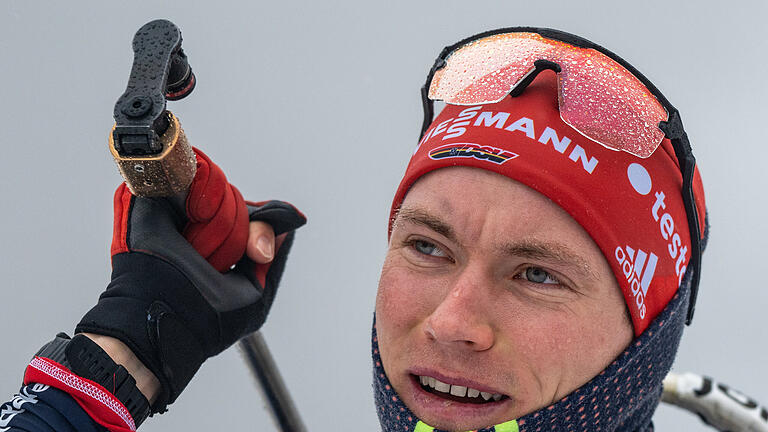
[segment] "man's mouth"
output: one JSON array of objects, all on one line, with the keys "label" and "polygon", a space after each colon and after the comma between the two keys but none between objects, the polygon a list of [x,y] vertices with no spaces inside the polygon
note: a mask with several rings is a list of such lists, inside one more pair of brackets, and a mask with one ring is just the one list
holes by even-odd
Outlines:
[{"label": "man's mouth", "polygon": [[509,397],[501,394],[485,392],[469,387],[458,385],[452,385],[438,380],[433,377],[421,375],[411,375],[420,384],[422,389],[431,394],[445,399],[462,403],[475,404],[482,404],[498,402]]}]

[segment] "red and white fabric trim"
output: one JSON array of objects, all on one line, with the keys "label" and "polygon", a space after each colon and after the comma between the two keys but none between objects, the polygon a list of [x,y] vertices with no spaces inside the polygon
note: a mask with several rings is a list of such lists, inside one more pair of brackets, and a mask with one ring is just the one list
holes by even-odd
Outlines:
[{"label": "red and white fabric trim", "polygon": [[88,414],[92,419],[112,432],[136,432],[136,426],[130,412],[115,396],[102,386],[90,380],[77,376],[60,364],[46,358],[34,357],[25,371],[24,384],[35,383],[45,384],[63,391],[73,397],[76,401]]}]

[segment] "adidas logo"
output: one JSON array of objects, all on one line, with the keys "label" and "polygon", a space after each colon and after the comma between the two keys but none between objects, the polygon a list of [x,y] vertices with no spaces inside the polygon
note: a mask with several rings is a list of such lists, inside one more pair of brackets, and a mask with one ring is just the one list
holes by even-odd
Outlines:
[{"label": "adidas logo", "polygon": [[615,251],[615,256],[618,262],[635,298],[635,303],[639,315],[641,319],[645,318],[646,311],[645,300],[650,285],[654,277],[658,261],[658,256],[652,252],[649,254],[641,249],[636,250],[628,246],[623,249],[618,246]]},{"label": "adidas logo", "polygon": [[[635,251],[627,245],[626,248],[628,261],[634,261],[634,273],[640,281],[640,286],[644,295],[647,295],[647,291],[655,273],[658,257],[652,252],[649,257],[646,252],[642,250],[638,250],[635,257]],[[625,272],[625,277],[627,272],[622,264],[622,268]]]}]

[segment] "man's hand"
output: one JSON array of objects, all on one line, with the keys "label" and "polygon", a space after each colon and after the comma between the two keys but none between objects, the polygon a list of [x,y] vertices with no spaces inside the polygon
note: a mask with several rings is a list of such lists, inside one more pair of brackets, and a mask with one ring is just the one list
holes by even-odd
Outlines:
[{"label": "man's hand", "polygon": [[217,354],[262,325],[274,299],[295,230],[306,222],[304,216],[290,204],[278,201],[255,203],[244,201],[238,190],[227,182],[223,172],[203,154],[198,152],[198,171],[182,210],[170,200],[133,197],[123,184],[115,194],[115,219],[112,252],[112,281],[94,308],[86,314],[75,331],[87,334],[104,348],[111,357],[124,359],[124,365],[137,381],[140,389],[153,403],[153,411],[161,412],[176,399],[205,359]]},{"label": "man's hand", "polygon": [[[82,333],[95,342],[118,364],[123,365],[134,378],[138,388],[151,404],[155,401],[160,390],[160,381],[136,356],[123,342],[113,337],[89,333]],[[274,231],[270,225],[263,221],[249,222],[249,234],[246,251],[248,257],[253,261],[259,264],[267,264],[273,260],[275,247],[275,236]]]}]

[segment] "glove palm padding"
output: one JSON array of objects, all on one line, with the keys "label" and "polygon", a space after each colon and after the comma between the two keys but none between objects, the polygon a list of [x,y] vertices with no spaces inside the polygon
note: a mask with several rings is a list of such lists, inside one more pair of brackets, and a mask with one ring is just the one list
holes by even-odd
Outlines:
[{"label": "glove palm padding", "polygon": [[[198,151],[198,170],[200,175],[215,177],[202,180],[196,176],[186,202],[186,215],[165,199],[133,197],[123,183],[115,194],[115,231],[112,250],[112,280],[95,307],[86,314],[76,328],[76,332],[90,332],[115,337],[123,341],[160,380],[162,391],[153,408],[153,412],[161,412],[176,399],[205,359],[217,354],[245,335],[261,327],[271,306],[293,238],[293,230],[306,223],[304,216],[289,204],[277,201],[247,205],[235,188],[228,184],[221,170]],[[272,225],[279,240],[273,262],[258,266],[244,256],[249,220],[264,220]],[[232,270],[220,272],[236,264]]]}]

